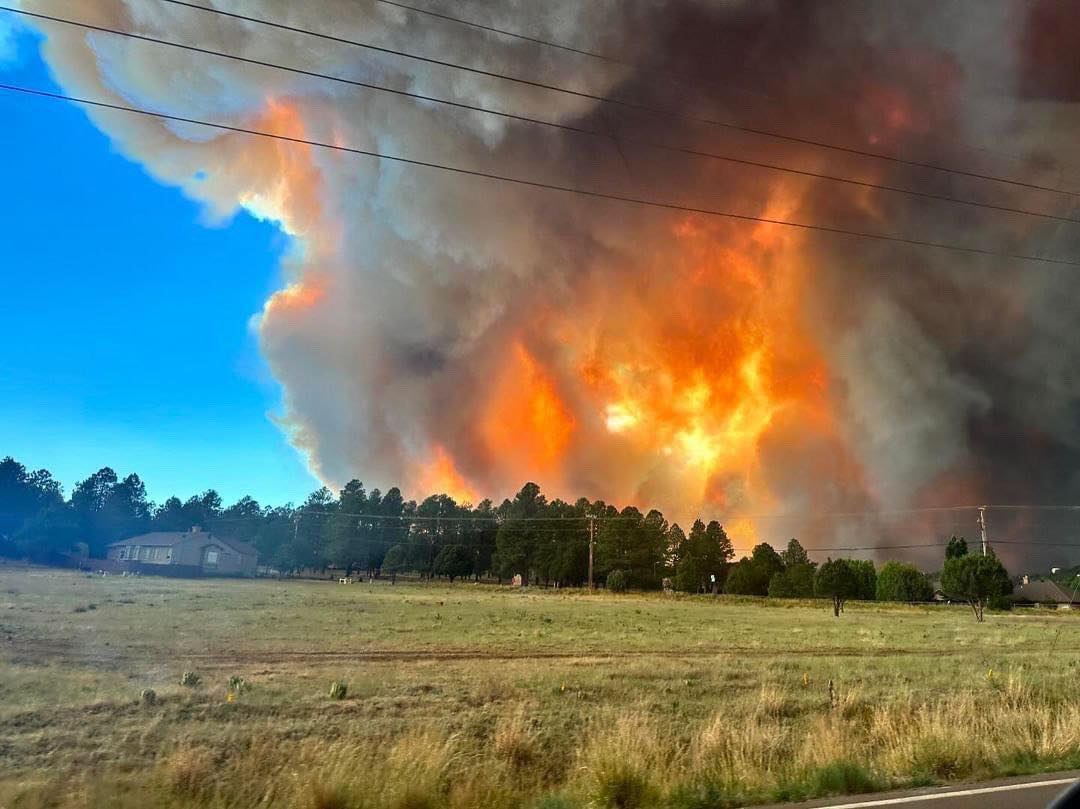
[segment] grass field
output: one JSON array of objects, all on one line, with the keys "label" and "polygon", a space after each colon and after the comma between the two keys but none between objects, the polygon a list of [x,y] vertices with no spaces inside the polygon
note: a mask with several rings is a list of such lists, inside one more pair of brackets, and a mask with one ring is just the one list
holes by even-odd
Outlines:
[{"label": "grass field", "polygon": [[[1080,613],[1032,612],[990,615],[979,625],[965,608],[850,605],[840,620],[823,604],[640,595],[612,596],[457,584],[447,586],[99,577],[0,565],[0,807],[267,807],[436,809],[442,807],[715,807],[1080,766]],[[241,676],[250,687],[229,701],[227,682]],[[327,695],[334,680],[348,683],[345,700]],[[185,670],[200,674],[199,687],[180,686]],[[144,688],[158,695],[153,705],[139,699]]]}]

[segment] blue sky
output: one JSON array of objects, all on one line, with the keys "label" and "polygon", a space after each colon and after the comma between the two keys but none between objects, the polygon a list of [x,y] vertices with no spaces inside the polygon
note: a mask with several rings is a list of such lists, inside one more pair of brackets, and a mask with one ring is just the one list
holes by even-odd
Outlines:
[{"label": "blue sky", "polygon": [[[155,501],[216,487],[228,503],[246,493],[271,504],[302,500],[318,484],[267,414],[279,409],[280,391],[261,359],[248,322],[279,282],[278,263],[289,243],[276,227],[243,214],[223,225],[205,225],[199,207],[175,189],[160,185],[119,153],[75,105],[0,92],[0,142],[3,190],[0,212],[0,456],[11,455],[32,468],[46,467],[69,488],[104,464],[123,474],[138,472]],[[0,14],[0,78],[1,82],[57,90],[38,54],[36,36],[24,29],[11,34]]]}]

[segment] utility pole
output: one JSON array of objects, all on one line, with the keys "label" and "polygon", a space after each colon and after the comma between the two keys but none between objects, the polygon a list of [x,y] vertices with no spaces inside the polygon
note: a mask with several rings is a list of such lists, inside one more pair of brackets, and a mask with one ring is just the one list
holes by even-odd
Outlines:
[{"label": "utility pole", "polygon": [[595,589],[594,582],[594,576],[593,572],[594,566],[595,523],[595,517],[589,516],[589,545],[588,568],[588,583],[590,591]]},{"label": "utility pole", "polygon": [[978,508],[979,514],[979,525],[981,536],[981,547],[983,556],[987,556],[989,552],[989,544],[987,534],[987,530],[985,510],[986,506],[981,506]]}]

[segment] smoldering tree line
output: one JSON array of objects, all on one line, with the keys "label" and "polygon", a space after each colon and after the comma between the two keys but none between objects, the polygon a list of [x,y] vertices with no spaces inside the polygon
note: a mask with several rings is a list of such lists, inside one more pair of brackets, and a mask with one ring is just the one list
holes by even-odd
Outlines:
[{"label": "smoldering tree line", "polygon": [[[10,457],[0,462],[0,555],[58,564],[83,542],[92,558],[102,558],[110,542],[149,531],[178,531],[197,526],[255,545],[264,565],[284,575],[330,568],[376,576],[404,573],[447,579],[521,576],[523,583],[578,587],[588,582],[590,537],[594,541],[593,580],[612,589],[658,589],[666,583],[681,591],[796,598],[831,598],[837,615],[847,600],[929,601],[935,591],[930,578],[910,564],[889,560],[878,570],[869,560],[829,559],[818,565],[795,538],[780,552],[762,542],[736,562],[736,550],[719,521],[695,520],[688,533],[657,510],[644,513],[632,506],[621,509],[601,501],[548,499],[536,483],[528,483],[513,497],[497,506],[487,498],[477,505],[460,504],[446,494],[431,495],[420,502],[405,499],[397,486],[384,492],[351,480],[336,496],[325,487],[315,490],[300,506],[263,506],[248,496],[227,507],[212,488],[185,501],[173,496],[158,506],[148,499],[143,481],[135,473],[121,479],[107,466],[77,484],[68,498],[48,470],[30,471]],[[979,586],[961,577],[982,576],[993,585],[987,598],[1012,590],[1004,569],[996,559],[986,570],[954,571],[952,586],[960,597]],[[967,556],[966,542],[955,537],[946,548],[946,564]]]}]

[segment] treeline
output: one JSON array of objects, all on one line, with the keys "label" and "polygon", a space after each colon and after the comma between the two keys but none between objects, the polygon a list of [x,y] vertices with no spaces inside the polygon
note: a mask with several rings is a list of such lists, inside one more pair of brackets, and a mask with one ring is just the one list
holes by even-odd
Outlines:
[{"label": "treeline", "polygon": [[[618,508],[602,501],[547,499],[535,483],[527,483],[514,497],[496,505],[488,499],[476,505],[460,504],[444,493],[420,501],[405,500],[399,488],[367,490],[359,481],[351,481],[336,496],[324,487],[313,492],[303,504],[266,507],[247,496],[226,507],[213,489],[183,500],[173,496],[158,506],[148,500],[142,479],[133,474],[121,479],[107,466],[77,484],[68,499],[48,470],[30,471],[10,457],[0,461],[0,555],[56,564],[82,545],[92,558],[103,558],[110,542],[150,531],[182,531],[197,526],[256,546],[262,564],[285,574],[331,568],[375,576],[407,573],[451,579],[488,577],[557,586],[581,586],[589,581],[589,550],[593,542],[593,582],[616,589],[659,589],[665,586],[691,593],[721,593],[789,598],[831,597],[838,612],[846,600],[928,601],[935,591],[929,578],[912,565],[890,560],[878,570],[870,560],[827,560],[819,566],[795,538],[781,552],[762,542],[736,562],[736,551],[720,522],[696,520],[687,532],[655,510],[644,513],[633,507]],[[954,538],[948,549],[949,558],[966,556],[966,543]]]}]

